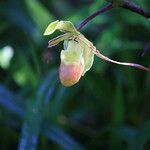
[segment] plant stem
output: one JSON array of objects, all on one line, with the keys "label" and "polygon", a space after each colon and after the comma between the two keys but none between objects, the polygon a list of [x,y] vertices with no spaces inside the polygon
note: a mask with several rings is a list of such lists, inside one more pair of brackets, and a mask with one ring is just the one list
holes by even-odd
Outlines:
[{"label": "plant stem", "polygon": [[[147,18],[150,18],[150,12],[145,12],[142,8],[135,4],[127,0],[124,0],[122,4],[118,6],[121,7],[122,7],[122,8],[130,10]],[[98,57],[106,61],[117,64],[122,65],[124,65],[133,67],[146,71],[150,72],[150,68],[145,67],[139,64],[131,63],[123,62],[119,62],[111,59],[103,55],[98,51],[96,50],[97,51],[93,51]],[[81,22],[81,23],[78,27],[77,29],[80,30],[90,21],[97,16],[103,13],[112,9],[113,7],[114,9],[113,1],[110,2],[112,3],[99,10],[95,12],[91,15]]]},{"label": "plant stem", "polygon": [[[124,0],[122,4],[119,6],[125,9],[127,9],[131,11],[141,15],[147,18],[150,18],[150,12],[147,12],[145,11],[139,6],[134,3],[131,2],[127,0]],[[77,29],[80,30],[90,21],[97,16],[103,13],[112,9],[113,7],[114,9],[113,2],[112,0],[111,4],[108,5],[102,8],[95,12],[91,15],[89,16],[84,20],[79,25]]]},{"label": "plant stem", "polygon": [[150,18],[150,12],[148,12],[144,11],[141,7],[130,1],[126,0],[124,0],[122,5],[120,7],[124,8],[136,13],[141,15],[147,18]]},{"label": "plant stem", "polygon": [[109,58],[103,55],[97,50],[95,51],[93,51],[98,57],[108,62],[109,62],[121,65],[129,66],[137,68],[145,71],[150,72],[150,68],[145,67],[139,64],[132,63],[122,62],[116,61]]},{"label": "plant stem", "polygon": [[101,9],[95,12],[91,15],[81,22],[82,23],[78,26],[78,30],[80,30],[90,21],[97,16],[107,11],[112,9],[113,8],[112,4],[110,4]]}]

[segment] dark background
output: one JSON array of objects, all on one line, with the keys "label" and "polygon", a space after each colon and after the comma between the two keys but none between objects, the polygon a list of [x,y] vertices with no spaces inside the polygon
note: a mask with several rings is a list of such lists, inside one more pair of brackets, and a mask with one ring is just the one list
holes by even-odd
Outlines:
[{"label": "dark background", "polygon": [[[150,149],[150,74],[134,68],[107,63],[95,56],[95,60],[93,66],[77,84],[69,88],[62,87],[58,78],[58,73],[60,62],[60,52],[62,49],[62,43],[51,49],[47,49],[47,41],[60,34],[57,31],[53,36],[44,37],[43,33],[49,23],[56,20],[68,20],[77,25],[89,15],[107,4],[105,0],[77,0],[75,1],[69,0],[2,0],[0,2],[0,150],[18,149],[23,150],[39,149],[43,150],[52,149],[84,149],[95,150],[100,149],[105,150],[121,150],[125,149],[132,150],[146,150]],[[98,16],[85,26],[81,31],[102,53],[116,60],[138,63],[148,67],[150,64],[150,21],[147,19],[133,12],[119,8],[115,8],[110,11]],[[134,2],[146,10],[150,10],[150,0],[134,0]]]}]

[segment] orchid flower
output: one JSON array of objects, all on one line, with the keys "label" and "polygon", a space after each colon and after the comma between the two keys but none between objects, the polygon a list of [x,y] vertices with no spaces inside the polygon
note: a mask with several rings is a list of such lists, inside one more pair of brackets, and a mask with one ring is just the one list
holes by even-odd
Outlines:
[{"label": "orchid flower", "polygon": [[150,71],[150,69],[138,64],[121,62],[115,61],[101,54],[92,43],[82,34],[78,31],[70,21],[61,21],[57,20],[49,24],[44,33],[44,35],[49,35],[53,34],[56,30],[63,32],[63,34],[52,39],[48,42],[48,47],[52,47],[57,45],[58,44],[62,41],[64,41],[64,50],[61,50],[60,56],[61,62],[59,72],[59,77],[61,82],[64,86],[69,87],[77,83],[80,79],[92,66],[94,59],[94,55],[96,55],[100,58],[104,60],[109,62],[118,64],[123,65],[135,67],[146,71]]}]

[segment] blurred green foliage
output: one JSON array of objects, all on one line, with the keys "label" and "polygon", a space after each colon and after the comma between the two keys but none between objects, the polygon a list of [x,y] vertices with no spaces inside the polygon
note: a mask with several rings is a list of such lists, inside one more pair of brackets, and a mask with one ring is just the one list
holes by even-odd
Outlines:
[{"label": "blurred green foliage", "polygon": [[[60,51],[62,48],[62,44],[51,49],[47,49],[47,41],[53,37],[43,37],[43,32],[49,23],[58,19],[63,20],[68,20],[77,25],[89,15],[108,3],[106,1],[94,0],[78,0],[74,1],[68,0],[21,0],[0,0],[0,85],[0,150],[17,149],[23,150],[46,149],[90,149],[94,150],[98,149],[121,150],[125,149],[132,150],[146,150],[150,149],[150,74],[146,72],[136,69],[107,63],[95,57],[95,61],[91,70],[86,73],[79,83],[72,87],[68,88],[64,88],[60,83],[58,79],[58,73],[60,61]],[[139,15],[130,11],[119,8],[115,8],[110,11],[98,16],[86,25],[81,32],[90,40],[94,43],[97,48],[104,54],[117,60],[124,61],[133,62],[149,66],[150,62],[150,21]],[[133,0],[146,10],[150,9],[150,0]],[[9,49],[13,54],[9,64],[10,54],[6,55],[6,57],[2,57],[3,50]],[[145,55],[141,56],[144,51],[146,51]]]}]

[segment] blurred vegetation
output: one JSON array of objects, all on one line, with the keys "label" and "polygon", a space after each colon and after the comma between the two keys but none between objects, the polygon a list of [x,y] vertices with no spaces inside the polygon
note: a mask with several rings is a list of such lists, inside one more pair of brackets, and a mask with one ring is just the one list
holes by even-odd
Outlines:
[{"label": "blurred vegetation", "polygon": [[[31,150],[39,149],[43,150],[52,149],[65,149],[69,150],[74,149],[78,150],[83,149],[95,150],[99,149],[120,150],[126,149],[131,150],[146,150],[150,149],[150,74],[146,72],[133,68],[111,64],[103,61],[95,57],[93,68],[84,75],[81,79],[79,83],[67,89],[61,85],[58,78],[58,72],[60,61],[60,51],[63,47],[62,44],[51,49],[47,49],[47,42],[53,37],[43,37],[43,32],[49,23],[58,19],[63,20],[70,20],[77,26],[84,19],[98,9],[107,4],[107,1],[93,0],[78,0],[74,1],[70,0],[21,0],[1,0],[0,3],[0,136],[0,150],[18,149],[25,150]],[[146,66],[150,66],[150,21],[135,13],[119,8],[114,9],[93,19],[81,32],[96,45],[97,49],[101,50],[102,53],[116,60],[132,62],[138,63]],[[133,0],[146,10],[150,9],[150,0]],[[59,34],[58,31],[54,36]]]}]

